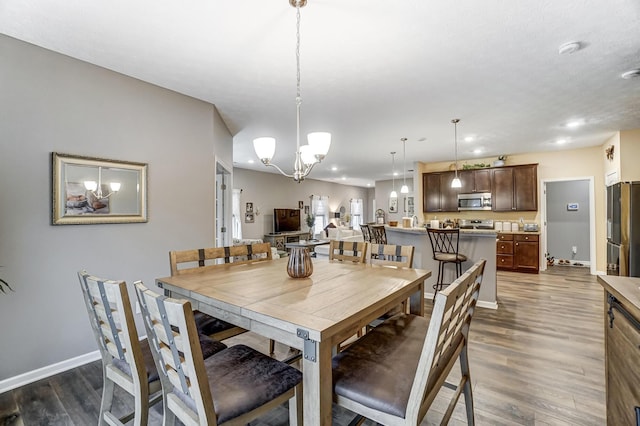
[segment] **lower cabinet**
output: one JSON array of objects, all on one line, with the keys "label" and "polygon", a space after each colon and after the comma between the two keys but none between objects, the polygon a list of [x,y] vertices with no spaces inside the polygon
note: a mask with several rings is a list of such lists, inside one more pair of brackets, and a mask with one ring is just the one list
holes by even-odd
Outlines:
[{"label": "lower cabinet", "polygon": [[521,234],[499,233],[497,239],[497,269],[520,272],[535,273],[539,273],[539,236],[536,234]]}]

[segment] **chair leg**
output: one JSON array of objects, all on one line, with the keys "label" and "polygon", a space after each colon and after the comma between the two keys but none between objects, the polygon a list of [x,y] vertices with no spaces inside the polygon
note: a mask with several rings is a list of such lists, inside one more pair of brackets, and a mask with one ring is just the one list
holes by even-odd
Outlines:
[{"label": "chair leg", "polygon": [[474,412],[472,390],[470,373],[468,360],[467,345],[464,345],[459,357],[460,361],[461,371],[462,376],[467,378],[463,388],[467,418],[467,425],[474,425]]},{"label": "chair leg", "polygon": [[108,378],[107,378],[106,374],[103,374],[103,391],[102,395],[100,411],[99,416],[99,425],[101,426],[106,424],[105,417],[105,413],[110,412],[112,406],[114,391],[114,382]]},{"label": "chair leg", "polygon": [[293,426],[303,425],[303,414],[302,410],[303,404],[303,398],[302,387],[300,384],[295,387],[295,395],[289,399],[289,424]]}]

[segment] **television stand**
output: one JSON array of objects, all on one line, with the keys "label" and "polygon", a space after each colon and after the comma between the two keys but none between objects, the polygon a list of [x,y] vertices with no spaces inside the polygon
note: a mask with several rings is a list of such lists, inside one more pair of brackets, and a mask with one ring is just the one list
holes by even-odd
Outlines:
[{"label": "television stand", "polygon": [[309,238],[310,232],[308,231],[295,231],[291,232],[271,233],[264,235],[264,241],[270,243],[272,247],[275,247],[278,251],[282,251],[286,250],[286,243],[292,243],[297,242],[301,240],[305,240]]}]

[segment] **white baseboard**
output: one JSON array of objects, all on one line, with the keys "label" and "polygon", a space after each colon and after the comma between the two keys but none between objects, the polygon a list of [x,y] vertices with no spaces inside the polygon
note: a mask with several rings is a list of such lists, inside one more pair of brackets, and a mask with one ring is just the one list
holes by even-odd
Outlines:
[{"label": "white baseboard", "polygon": [[101,357],[100,352],[98,350],[72,358],[31,371],[6,379],[0,381],[0,394],[28,384],[51,376],[68,370],[97,360]]}]

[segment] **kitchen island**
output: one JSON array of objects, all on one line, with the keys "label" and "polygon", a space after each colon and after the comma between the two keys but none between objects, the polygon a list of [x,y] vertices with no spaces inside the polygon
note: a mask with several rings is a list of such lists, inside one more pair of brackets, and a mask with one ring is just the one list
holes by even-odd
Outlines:
[{"label": "kitchen island", "polygon": [[[480,259],[486,259],[484,274],[477,305],[486,308],[497,309],[496,258],[496,243],[497,231],[488,229],[460,229],[459,253],[466,255],[468,260],[462,264],[463,272]],[[411,245],[415,246],[413,268],[426,269],[436,271],[425,283],[425,297],[433,298],[433,286],[436,282],[439,263],[433,259],[433,255],[430,240],[424,227],[408,228],[385,226],[388,244],[405,245]],[[455,279],[455,269],[453,265],[447,265],[444,269],[444,283],[452,283]]]}]

